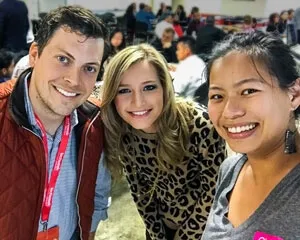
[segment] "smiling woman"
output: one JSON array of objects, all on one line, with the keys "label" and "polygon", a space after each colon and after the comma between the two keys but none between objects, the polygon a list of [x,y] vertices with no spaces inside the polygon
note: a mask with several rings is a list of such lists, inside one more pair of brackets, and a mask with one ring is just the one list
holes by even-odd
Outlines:
[{"label": "smiling woman", "polygon": [[219,134],[225,139],[233,150],[244,154],[227,159],[221,166],[219,182],[214,202],[202,240],[224,240],[261,239],[300,239],[299,189],[300,179],[300,140],[295,123],[295,118],[299,112],[300,98],[300,80],[295,62],[288,46],[279,39],[261,32],[236,34],[218,45],[214,50],[208,66],[209,82],[209,101],[208,108],[210,117]]},{"label": "smiling woman", "polygon": [[121,173],[124,169],[133,199],[146,227],[146,239],[199,239],[203,231],[214,194],[218,169],[225,156],[225,144],[213,128],[205,108],[198,106],[194,103],[175,97],[171,79],[166,62],[160,53],[149,45],[143,44],[136,46],[131,46],[119,52],[110,62],[105,71],[102,89],[102,116],[105,127],[105,147],[108,161],[108,165],[113,173]]}]

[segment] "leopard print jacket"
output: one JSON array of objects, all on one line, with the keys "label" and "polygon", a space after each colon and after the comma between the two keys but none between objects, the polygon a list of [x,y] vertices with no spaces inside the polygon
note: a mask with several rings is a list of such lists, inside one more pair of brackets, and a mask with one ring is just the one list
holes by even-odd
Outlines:
[{"label": "leopard print jacket", "polygon": [[139,212],[152,239],[167,239],[165,236],[164,224],[176,230],[175,239],[185,240],[189,239],[193,240],[201,238],[204,229],[215,192],[215,187],[217,179],[217,175],[220,165],[226,157],[225,143],[219,136],[213,127],[209,119],[206,109],[198,107],[193,110],[192,114],[193,118],[190,124],[191,133],[188,148],[188,152],[181,163],[175,166],[168,164],[166,169],[159,166],[155,156],[157,143],[156,134],[149,134],[136,130],[133,131],[132,137],[126,136],[123,141],[130,155],[122,160],[127,180],[130,186],[131,194]]}]

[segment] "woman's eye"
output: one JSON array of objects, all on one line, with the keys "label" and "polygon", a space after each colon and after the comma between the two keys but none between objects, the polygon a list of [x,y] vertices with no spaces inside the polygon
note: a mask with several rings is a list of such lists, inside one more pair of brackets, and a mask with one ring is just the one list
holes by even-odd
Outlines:
[{"label": "woman's eye", "polygon": [[123,94],[128,93],[131,91],[128,89],[119,89],[118,92],[118,94]]},{"label": "woman's eye", "polygon": [[148,85],[144,87],[145,92],[146,91],[150,91],[155,89],[158,87],[155,85]]},{"label": "woman's eye", "polygon": [[209,99],[212,100],[218,100],[222,98],[222,96],[217,94],[213,94],[215,95],[211,95]]},{"label": "woman's eye", "polygon": [[242,94],[243,95],[247,95],[257,92],[257,90],[253,89],[247,89],[243,91]]},{"label": "woman's eye", "polygon": [[68,63],[69,61],[67,57],[63,56],[58,56],[57,58],[60,62],[64,63]]}]

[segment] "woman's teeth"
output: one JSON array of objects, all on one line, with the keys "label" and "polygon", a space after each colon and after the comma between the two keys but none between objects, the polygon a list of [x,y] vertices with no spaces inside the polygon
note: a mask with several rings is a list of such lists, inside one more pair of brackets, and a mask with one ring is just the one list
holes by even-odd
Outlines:
[{"label": "woman's teeth", "polygon": [[253,130],[251,129],[255,128],[256,125],[254,124],[250,124],[248,125],[236,127],[232,127],[228,128],[228,132],[233,133],[240,133],[246,131]]}]

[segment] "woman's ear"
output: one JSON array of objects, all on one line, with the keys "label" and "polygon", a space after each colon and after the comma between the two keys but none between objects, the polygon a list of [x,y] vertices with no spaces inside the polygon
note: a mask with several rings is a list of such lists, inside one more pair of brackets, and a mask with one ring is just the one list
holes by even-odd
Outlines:
[{"label": "woman's ear", "polygon": [[291,102],[291,106],[292,110],[294,110],[298,108],[300,104],[300,78],[297,78],[293,85],[290,88],[289,86],[288,94]]}]

